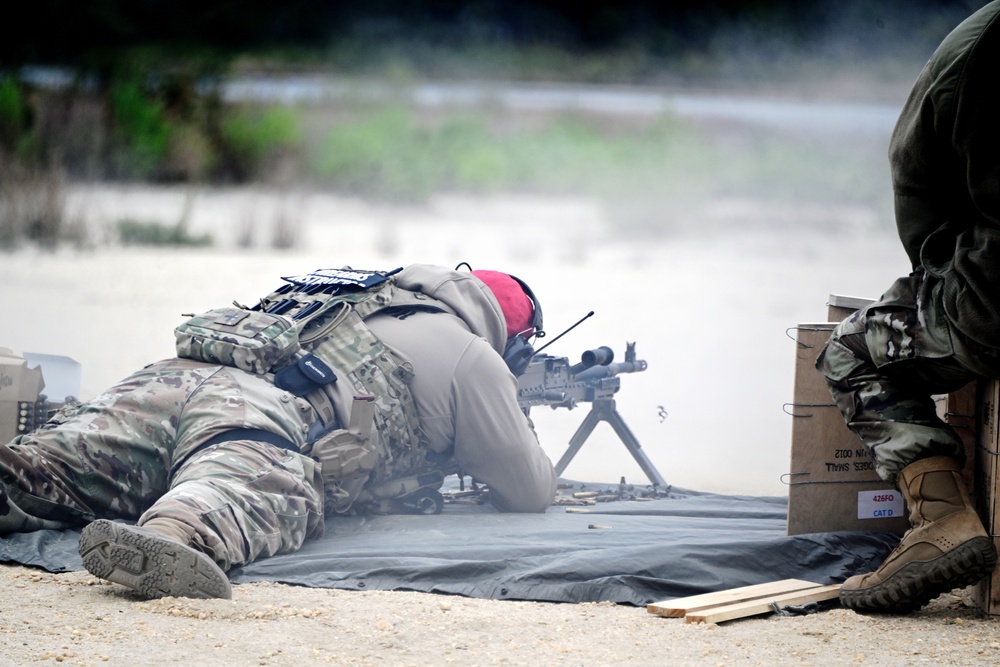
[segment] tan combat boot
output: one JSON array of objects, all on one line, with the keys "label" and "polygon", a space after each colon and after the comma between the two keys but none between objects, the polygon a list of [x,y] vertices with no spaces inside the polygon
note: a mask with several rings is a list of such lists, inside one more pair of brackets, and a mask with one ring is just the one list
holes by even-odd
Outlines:
[{"label": "tan combat boot", "polygon": [[840,601],[844,606],[858,611],[906,613],[917,609],[942,593],[975,583],[990,573],[996,565],[997,555],[993,545],[972,505],[956,461],[949,457],[933,457],[915,462],[902,470],[899,477],[899,485],[910,511],[910,528],[896,548],[875,572],[852,577],[845,581],[840,592]]}]

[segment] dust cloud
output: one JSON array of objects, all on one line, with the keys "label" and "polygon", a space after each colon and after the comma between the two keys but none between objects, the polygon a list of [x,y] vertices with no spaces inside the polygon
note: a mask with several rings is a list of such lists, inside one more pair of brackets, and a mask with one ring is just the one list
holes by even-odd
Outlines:
[{"label": "dust cloud", "polygon": [[[619,234],[599,204],[586,198],[438,197],[420,209],[389,208],[316,192],[278,193],[238,189],[201,190],[190,219],[192,233],[211,231],[218,239],[237,238],[251,226],[263,246],[249,250],[223,245],[195,250],[120,248],[43,252],[26,249],[6,255],[0,265],[1,346],[15,351],[67,355],[83,364],[80,398],[87,399],[147,363],[173,355],[173,329],[184,315],[239,301],[250,305],[277,286],[280,276],[331,266],[386,269],[411,263],[458,264],[508,271],[526,280],[542,301],[546,328],[553,336],[593,309],[596,315],[545,351],[575,361],[584,350],[607,344],[621,358],[627,342],[636,341],[638,357],[649,362],[646,372],[623,376],[616,406],[657,468],[672,486],[723,493],[785,495],[781,475],[788,471],[792,417],[782,409],[793,397],[795,344],[788,331],[799,323],[824,322],[830,293],[875,297],[909,267],[891,231],[873,221],[874,212],[851,206],[822,208],[757,201],[717,201],[684,215],[689,226],[714,230],[701,235]],[[95,232],[121,218],[172,221],[186,203],[183,188],[73,188],[66,205]],[[601,423],[564,473],[570,479],[644,484],[647,480],[608,424]],[[573,410],[534,409],[532,414],[542,445],[555,462],[589,409],[585,404]],[[276,220],[296,220],[296,250],[267,250],[266,239]],[[759,222],[775,216],[825,216],[826,224],[770,232]],[[664,209],[664,222],[680,213]]]}]

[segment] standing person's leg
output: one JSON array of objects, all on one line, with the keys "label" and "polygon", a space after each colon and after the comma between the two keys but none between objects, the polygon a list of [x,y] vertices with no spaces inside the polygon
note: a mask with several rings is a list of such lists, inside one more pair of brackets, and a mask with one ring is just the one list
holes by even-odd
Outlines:
[{"label": "standing person's leg", "polygon": [[963,463],[965,454],[961,438],[938,415],[932,396],[960,388],[975,378],[975,374],[958,363],[954,356],[949,331],[941,326],[927,327],[916,301],[920,278],[916,275],[901,279],[877,302],[854,314],[837,326],[817,362],[817,367],[824,375],[835,401],[849,428],[861,440],[873,458],[877,473],[888,482],[894,485],[903,468],[919,459],[937,455],[949,456]]},{"label": "standing person's leg", "polygon": [[243,440],[219,443],[194,453],[175,474],[171,488],[139,518],[139,527],[97,521],[83,530],[80,549],[87,569],[98,576],[133,588],[147,596],[230,597],[231,593],[225,570],[262,558],[299,549],[306,538],[321,536],[323,529],[323,492],[318,466],[312,459],[265,443]]},{"label": "standing person's leg", "polygon": [[816,365],[826,377],[832,393],[849,426],[870,451],[880,477],[900,488],[910,511],[911,528],[894,551],[874,573],[852,577],[843,584],[840,598],[845,606],[858,610],[903,612],[916,609],[943,592],[976,582],[995,568],[996,553],[971,503],[960,472],[965,453],[960,437],[938,417],[930,396],[960,388],[977,376],[955,356],[950,330],[938,316],[936,285],[926,282],[920,273],[897,281],[881,300],[847,319],[837,327]]}]

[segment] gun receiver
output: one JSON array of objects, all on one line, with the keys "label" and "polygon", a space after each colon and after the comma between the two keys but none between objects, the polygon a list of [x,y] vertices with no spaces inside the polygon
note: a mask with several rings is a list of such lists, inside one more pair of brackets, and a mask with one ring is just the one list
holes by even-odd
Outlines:
[{"label": "gun receiver", "polygon": [[592,408],[570,441],[569,448],[555,466],[556,474],[561,474],[600,421],[608,421],[653,485],[666,487],[667,483],[643,451],[638,441],[616,409],[614,397],[621,385],[621,374],[645,371],[647,367],[646,361],[636,359],[635,346],[633,342],[626,344],[625,361],[615,363],[613,350],[606,346],[583,352],[580,363],[570,364],[568,358],[542,354],[536,354],[518,381],[518,401],[522,410],[528,416],[532,407],[546,405],[551,407],[573,409],[580,403],[592,403]]}]

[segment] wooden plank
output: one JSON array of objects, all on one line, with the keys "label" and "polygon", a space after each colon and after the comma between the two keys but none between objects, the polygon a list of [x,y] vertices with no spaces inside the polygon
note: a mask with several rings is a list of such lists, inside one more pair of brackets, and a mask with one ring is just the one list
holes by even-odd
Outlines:
[{"label": "wooden plank", "polygon": [[813,588],[786,594],[747,601],[729,605],[713,607],[686,615],[685,622],[695,622],[716,623],[772,612],[771,603],[778,603],[779,607],[791,604],[800,604],[828,600],[838,597],[841,584],[827,586],[817,586]]},{"label": "wooden plank", "polygon": [[793,579],[786,579],[767,583],[730,589],[654,603],[647,605],[648,613],[669,617],[683,617],[687,612],[763,597],[818,587],[817,583]]},{"label": "wooden plank", "polygon": [[965,386],[948,394],[932,396],[938,417],[951,427],[961,439],[966,453],[966,464],[961,472],[971,497],[975,498],[976,453],[978,433],[977,416],[978,398],[977,391],[979,382],[973,381]]},{"label": "wooden plank", "polygon": [[[997,455],[1000,448],[1000,379],[984,379],[979,382],[978,392],[977,447],[975,451],[976,467],[974,496],[979,514],[989,535],[993,537],[994,545],[1000,549],[1000,503],[997,498],[1000,493],[1000,460]],[[976,603],[982,613],[991,616],[1000,615],[1000,567],[992,575],[985,578],[976,585],[974,590]]]}]

